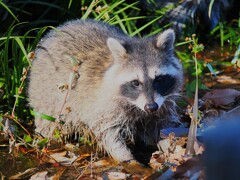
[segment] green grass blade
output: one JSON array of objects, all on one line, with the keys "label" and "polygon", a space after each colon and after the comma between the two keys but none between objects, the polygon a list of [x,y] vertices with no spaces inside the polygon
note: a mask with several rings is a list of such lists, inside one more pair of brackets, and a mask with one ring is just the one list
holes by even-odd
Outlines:
[{"label": "green grass blade", "polygon": [[4,41],[8,39],[14,39],[18,37],[20,39],[26,38],[33,39],[36,37],[32,36],[25,36],[27,37],[23,36],[11,36],[7,37],[2,37],[1,36],[0,41]]},{"label": "green grass blade", "polygon": [[93,7],[97,5],[97,4],[101,2],[101,0],[100,0],[96,2],[94,1],[91,2],[91,3],[84,14],[81,18],[82,19],[87,19],[88,18],[90,14],[93,9]]},{"label": "green grass blade", "polygon": [[[135,7],[133,6],[139,3],[138,1],[136,2],[135,2],[131,4],[127,5],[123,8],[122,8],[119,10],[115,12],[114,13],[114,14],[118,14],[123,12],[130,8],[131,8]],[[138,10],[140,10],[139,8]]]},{"label": "green grass blade", "polygon": [[98,15],[99,16],[94,19],[99,20],[107,13],[108,13],[121,4],[126,0],[120,0],[122,1],[117,1],[113,4],[107,8],[102,12]]},{"label": "green grass blade", "polygon": [[211,18],[211,13],[213,4],[215,0],[211,0],[210,5],[209,3],[209,7],[208,14],[210,20]]},{"label": "green grass blade", "polygon": [[116,23],[117,21],[119,25],[125,34],[129,34],[128,33],[123,23],[122,22],[121,20],[120,22],[121,18],[117,15],[115,16],[116,18]]},{"label": "green grass blade", "polygon": [[16,37],[15,39],[23,53],[29,64],[31,64],[31,62],[28,57],[27,52],[21,40],[19,39],[21,38]]},{"label": "green grass blade", "polygon": [[8,7],[4,2],[0,1],[0,6],[1,6],[6,9],[9,13],[9,15],[10,13],[12,17],[18,22],[20,21],[18,19],[14,14]]},{"label": "green grass blade", "polygon": [[68,9],[70,9],[72,2],[72,0],[69,0]]},{"label": "green grass blade", "polygon": [[144,29],[151,25],[155,22],[161,18],[163,17],[161,16],[160,16],[156,18],[146,24],[132,33],[131,32],[130,36],[133,36],[139,33]]},{"label": "green grass blade", "polygon": [[48,120],[54,122],[55,122],[56,118],[53,117],[45,114],[41,113],[31,110],[30,109],[31,115],[38,117],[40,117],[42,119]]},{"label": "green grass blade", "polygon": [[143,19],[147,17],[145,16],[140,16],[136,17],[129,17],[121,19],[118,19],[113,22],[106,21],[110,23],[108,24],[114,25],[118,24],[122,22],[133,21],[134,20]]},{"label": "green grass blade", "polygon": [[223,49],[224,43],[224,28],[223,23],[219,23],[220,31],[220,36],[221,46]]}]

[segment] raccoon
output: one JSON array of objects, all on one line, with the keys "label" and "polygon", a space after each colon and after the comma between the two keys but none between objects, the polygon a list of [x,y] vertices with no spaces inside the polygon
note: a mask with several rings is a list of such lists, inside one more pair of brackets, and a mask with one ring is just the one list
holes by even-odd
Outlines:
[{"label": "raccoon", "polygon": [[[35,112],[46,114],[57,118],[58,121],[52,122],[40,117],[35,117],[36,132],[45,137],[53,137],[54,130],[59,129],[65,135],[81,132],[81,128],[83,127],[93,134],[97,142],[98,146],[103,148],[112,158],[118,162],[122,162],[135,159],[134,155],[126,143],[127,139],[133,142],[137,139],[139,139],[146,144],[156,143],[159,138],[159,130],[172,122],[178,122],[178,117],[176,111],[175,99],[178,95],[183,83],[183,73],[182,66],[178,59],[174,56],[174,47],[175,35],[173,30],[169,29],[158,35],[143,38],[131,37],[125,34],[118,28],[103,22],[87,19],[89,20],[75,20],[69,21],[59,27],[55,30],[51,30],[40,42],[35,52],[35,56],[29,78],[29,84],[28,91],[30,103]],[[59,121],[64,121],[63,125]]]}]

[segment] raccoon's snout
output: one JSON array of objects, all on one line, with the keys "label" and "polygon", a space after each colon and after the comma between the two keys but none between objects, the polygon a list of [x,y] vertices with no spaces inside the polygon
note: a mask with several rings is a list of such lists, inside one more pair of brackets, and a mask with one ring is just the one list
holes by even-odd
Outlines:
[{"label": "raccoon's snout", "polygon": [[158,104],[155,102],[151,103],[149,103],[144,106],[144,110],[147,112],[153,112],[157,110],[158,108]]}]

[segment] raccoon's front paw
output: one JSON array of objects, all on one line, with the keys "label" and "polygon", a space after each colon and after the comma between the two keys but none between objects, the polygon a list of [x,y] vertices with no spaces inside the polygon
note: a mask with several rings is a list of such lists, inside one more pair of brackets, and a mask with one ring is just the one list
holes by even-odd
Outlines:
[{"label": "raccoon's front paw", "polygon": [[110,151],[111,155],[116,162],[129,162],[134,161],[134,159],[131,153],[128,149],[124,148],[123,148],[120,150],[121,149],[115,150]]}]

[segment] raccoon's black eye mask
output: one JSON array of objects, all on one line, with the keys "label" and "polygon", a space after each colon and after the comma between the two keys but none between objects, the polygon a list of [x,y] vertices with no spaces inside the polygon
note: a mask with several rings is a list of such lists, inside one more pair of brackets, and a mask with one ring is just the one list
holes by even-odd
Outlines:
[{"label": "raccoon's black eye mask", "polygon": [[176,83],[176,80],[174,76],[168,75],[159,75],[158,77],[157,75],[153,82],[153,87],[157,92],[163,96],[167,95],[173,91],[171,90],[173,90]]}]

